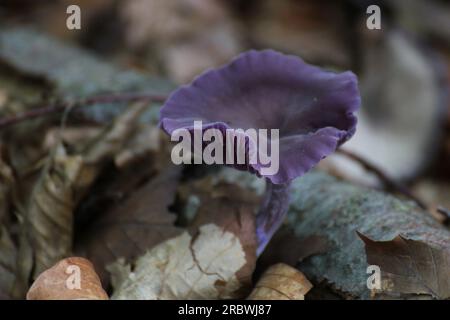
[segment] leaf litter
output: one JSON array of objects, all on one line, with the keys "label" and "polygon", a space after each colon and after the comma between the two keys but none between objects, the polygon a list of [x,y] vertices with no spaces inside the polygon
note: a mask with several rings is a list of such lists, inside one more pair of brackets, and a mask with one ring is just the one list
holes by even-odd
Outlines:
[{"label": "leaf litter", "polygon": [[[404,199],[393,199],[390,195],[369,190],[357,191],[358,187],[312,172],[295,185],[290,215],[263,255],[257,261],[254,216],[261,198],[261,181],[248,174],[232,171],[177,167],[170,164],[170,144],[160,136],[154,115],[159,111],[149,104],[122,104],[100,104],[81,110],[87,119],[71,118],[65,126],[60,126],[60,117],[51,117],[21,124],[2,133],[2,160],[0,167],[0,298],[23,298],[35,278],[58,265],[58,261],[76,254],[90,259],[104,287],[113,299],[222,299],[247,297],[253,287],[269,287],[263,278],[266,271],[282,262],[303,272],[306,282],[314,286],[311,292],[300,294],[312,298],[331,294],[340,298],[379,298],[392,297],[404,299],[421,296],[443,299],[449,298],[448,272],[449,262],[447,229],[427,213]],[[1,75],[0,107],[2,115],[25,111],[38,102],[67,101],[103,92],[148,89],[157,94],[167,94],[173,87],[168,81],[144,75],[105,63],[85,52],[65,45],[37,32],[19,28],[5,28],[0,31],[0,68],[9,72]],[[321,54],[310,52],[311,58],[343,65],[351,64],[348,46],[335,45],[333,37],[323,47],[339,47],[340,57],[327,57],[322,47],[312,47]],[[366,288],[366,268],[370,264],[378,264],[382,270],[383,290],[372,292]],[[424,52],[401,34],[390,32],[385,39],[394,37],[397,44],[405,43],[411,52],[425,59]],[[166,43],[166,51],[192,55],[197,49],[178,43]],[[193,70],[172,70],[178,79],[190,78]],[[253,28],[259,29],[263,16],[271,12],[263,12],[252,19]],[[257,32],[249,38],[273,43],[276,37],[262,39]],[[275,25],[283,15],[282,7],[269,22]],[[431,120],[426,124],[441,135],[441,129]],[[164,63],[171,63],[180,57],[167,55]],[[415,160],[421,163],[429,158],[421,153]],[[227,33],[232,34],[237,26],[234,22]],[[424,199],[438,206],[442,201]],[[427,141],[434,141],[435,135],[427,135]],[[290,51],[304,50],[291,45]],[[373,92],[381,90],[379,85],[374,85]],[[411,67],[406,70],[414,74],[418,72]],[[192,30],[192,39],[200,36]],[[306,30],[303,38],[311,37]],[[223,57],[211,57],[218,62]]]}]

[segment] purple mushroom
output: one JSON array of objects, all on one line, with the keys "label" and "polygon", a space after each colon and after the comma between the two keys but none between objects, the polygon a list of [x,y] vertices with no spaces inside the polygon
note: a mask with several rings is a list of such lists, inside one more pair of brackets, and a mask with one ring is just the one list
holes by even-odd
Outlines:
[{"label": "purple mushroom", "polygon": [[[228,164],[238,169],[245,170],[267,179],[266,191],[256,218],[257,236],[259,242],[258,255],[262,252],[270,239],[283,221],[289,206],[289,186],[292,180],[304,174],[353,135],[356,129],[357,118],[354,114],[360,106],[360,96],[355,75],[351,72],[337,73],[325,71],[317,67],[309,65],[296,56],[286,55],[272,50],[256,51],[252,50],[241,54],[228,64],[220,68],[208,71],[197,77],[191,84],[183,86],[172,93],[160,111],[160,124],[163,130],[170,135],[181,129],[188,130],[193,136],[195,132],[194,121],[201,121],[201,132],[205,133],[210,128],[218,129],[222,134],[221,140],[227,142],[226,131],[232,129],[237,130],[237,139],[244,140],[245,155],[244,162]],[[254,136],[245,133],[250,129],[278,129],[278,150],[268,146],[268,152],[279,152],[278,171],[266,173],[267,163],[263,163],[257,156],[255,161],[250,161],[251,155],[259,145]],[[202,143],[202,149],[206,147],[208,143]],[[274,137],[269,135],[269,142]]]}]

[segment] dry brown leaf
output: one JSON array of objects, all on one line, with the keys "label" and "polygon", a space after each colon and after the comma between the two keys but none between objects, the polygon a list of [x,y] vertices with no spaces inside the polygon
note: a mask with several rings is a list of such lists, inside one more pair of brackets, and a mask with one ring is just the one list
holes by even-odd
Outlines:
[{"label": "dry brown leaf", "polygon": [[57,264],[40,274],[27,293],[27,300],[107,300],[108,296],[102,287],[99,278],[90,262],[84,258],[70,257],[58,262]]},{"label": "dry brown leaf", "polygon": [[88,188],[94,181],[100,172],[106,160],[111,159],[125,143],[133,131],[134,124],[148,105],[142,103],[131,106],[97,137],[88,143],[80,155],[68,155],[60,144],[49,157],[40,177],[33,188],[23,215],[25,226],[24,236],[28,240],[23,242],[23,246],[31,246],[33,252],[34,268],[34,277],[61,259],[71,254],[73,241],[73,211],[76,205]]},{"label": "dry brown leaf", "polygon": [[156,126],[151,125],[147,124],[137,124],[135,132],[127,142],[124,147],[115,157],[115,164],[118,168],[122,168],[128,165],[134,161],[143,157],[151,154],[159,150],[161,146],[160,136],[161,130]]},{"label": "dry brown leaf", "polygon": [[81,152],[83,154],[85,162],[88,164],[97,164],[103,162],[104,160],[113,158],[116,154],[120,152],[126,143],[135,131],[139,119],[142,114],[148,107],[148,103],[136,103],[131,105],[120,115],[116,118],[112,124],[108,127],[97,137],[88,143]]},{"label": "dry brown leaf", "polygon": [[446,250],[434,247],[424,242],[404,238],[400,235],[389,241],[374,241],[360,233],[357,233],[364,242],[368,264],[373,265],[378,265],[381,270],[381,292],[374,292],[389,295],[409,294],[416,295],[425,294],[441,299],[448,299],[450,296],[450,252]]},{"label": "dry brown leaf", "polygon": [[200,199],[200,206],[196,216],[189,229],[195,234],[200,226],[210,223],[220,226],[226,231],[232,233],[239,238],[245,253],[246,263],[236,274],[242,286],[243,295],[245,290],[251,286],[251,279],[256,263],[256,253],[257,243],[255,225],[255,215],[259,202],[259,198],[251,191],[245,190],[234,184],[222,183],[212,186],[209,178],[196,183],[196,188],[190,189],[190,195],[197,195]]},{"label": "dry brown leaf", "polygon": [[294,268],[282,263],[278,263],[267,269],[248,298],[250,300],[304,300],[304,297],[309,290],[313,287],[306,277],[301,272]]},{"label": "dry brown leaf", "polygon": [[0,110],[1,110],[6,107],[5,106],[8,100],[8,94],[6,90],[2,89],[0,89]]},{"label": "dry brown leaf", "polygon": [[200,227],[198,235],[192,237],[189,233],[185,232],[179,236],[163,242],[144,255],[138,258],[133,269],[128,265],[123,265],[118,262],[109,267],[113,275],[113,283],[115,288],[113,299],[216,299],[237,298],[236,293],[240,288],[241,284],[237,278],[236,274],[246,263],[244,250],[238,238],[233,234],[214,224],[208,224]]},{"label": "dry brown leaf", "polygon": [[33,250],[34,262],[34,276],[36,276],[59,260],[70,254],[72,246],[72,230],[73,220],[72,213],[75,203],[75,184],[78,179],[82,165],[82,158],[79,156],[68,156],[62,146],[55,150],[55,154],[49,158],[48,162],[39,180],[33,189],[24,216],[25,228],[24,232]]},{"label": "dry brown leaf", "polygon": [[5,222],[9,212],[11,199],[11,190],[13,186],[14,182],[14,178],[13,173],[11,169],[7,163],[3,159],[3,149],[1,144],[0,147],[0,225]]},{"label": "dry brown leaf", "polygon": [[15,272],[17,251],[15,246],[12,241],[6,229],[6,228],[0,226],[0,300],[9,299],[11,296],[16,276]]},{"label": "dry brown leaf", "polygon": [[50,128],[46,133],[44,139],[43,145],[44,149],[49,150],[57,146],[60,142],[71,146],[79,144],[96,138],[101,132],[101,128],[97,127],[90,126],[76,127],[68,127],[62,128],[59,126],[54,128]]},{"label": "dry brown leaf", "polygon": [[105,212],[101,213],[97,221],[91,223],[88,230],[86,230],[77,244],[77,248],[94,263],[105,286],[109,283],[109,276],[105,269],[106,265],[115,261],[120,258],[125,258],[127,262],[135,259],[157,244],[180,233],[182,231],[173,225],[177,216],[169,212],[168,208],[173,202],[175,195],[181,168],[171,165],[136,191],[123,201]]}]

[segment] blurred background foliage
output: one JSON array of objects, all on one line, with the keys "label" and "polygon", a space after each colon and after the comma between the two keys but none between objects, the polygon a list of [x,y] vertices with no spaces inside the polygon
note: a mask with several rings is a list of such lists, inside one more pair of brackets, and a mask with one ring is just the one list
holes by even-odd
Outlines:
[{"label": "blurred background foliage", "polygon": [[[320,167],[353,183],[379,188],[386,182],[381,180],[379,171],[394,181],[402,183],[429,207],[436,219],[448,224],[450,217],[450,53],[450,2],[441,0],[230,0],[0,0],[0,116],[10,115],[29,107],[37,101],[48,102],[49,97],[41,97],[42,92],[56,90],[60,97],[70,98],[108,90],[115,91],[136,89],[166,93],[176,85],[187,83],[205,70],[225,63],[244,50],[270,48],[299,56],[309,63],[336,71],[351,70],[358,75],[362,99],[357,134],[342,148],[364,160],[355,161],[338,153],[321,162]],[[37,178],[22,168],[31,167],[30,172],[41,166],[40,159],[56,144],[53,130],[41,130],[42,135],[30,135],[35,129],[27,125],[17,126],[13,134],[6,133],[0,146],[0,187],[0,195],[7,194],[0,202],[0,218],[5,220],[10,209],[7,199],[14,174],[2,161],[6,144],[12,166],[25,183],[21,183],[22,194],[28,197]],[[29,33],[4,31],[11,26],[28,27],[87,50],[99,58],[98,62],[69,49],[64,53],[51,54],[54,43]],[[146,129],[129,136],[136,136],[131,146],[124,144],[133,154],[150,153],[158,148],[147,141],[158,140],[158,131]],[[66,7],[72,4],[80,5],[83,24],[81,30],[68,30],[66,26]],[[81,122],[91,130],[66,131],[68,141],[84,141],[98,133],[98,123]],[[0,265],[10,265],[22,260],[9,239],[1,233],[0,241],[4,248],[3,255],[12,261],[3,261],[0,254]],[[368,6],[374,4],[381,8],[381,30],[369,30],[366,26]],[[29,46],[22,52],[11,52],[17,38],[39,47],[34,58]],[[142,182],[128,181],[130,175],[128,171],[123,177],[119,176],[119,184],[126,180],[134,187]],[[78,212],[95,211],[91,202],[86,201]],[[17,243],[19,227],[11,227],[9,231]],[[109,154],[119,148],[106,139]],[[28,74],[22,78],[22,71],[37,71],[36,79]],[[136,166],[131,172],[139,171],[140,175],[153,175]],[[61,151],[64,165],[73,160]],[[66,51],[66,45],[54,46],[55,51]],[[104,117],[108,110],[104,107],[96,119]],[[65,56],[71,63],[57,63]],[[364,165],[370,164],[378,173],[367,169]],[[103,144],[97,153],[106,152]],[[117,194],[126,193],[121,186]],[[46,49],[48,61],[42,57]],[[79,119],[71,119],[76,126]],[[4,278],[9,285],[12,280]]]},{"label": "blurred background foliage", "polygon": [[[446,182],[450,177],[449,91],[450,57],[450,5],[447,1],[431,0],[387,0],[381,1],[347,0],[331,1],[325,0],[91,0],[2,0],[0,4],[0,19],[4,25],[27,25],[88,49],[104,59],[135,70],[167,78],[178,84],[186,83],[208,68],[223,64],[239,53],[251,48],[271,48],[300,56],[308,62],[334,70],[352,70],[359,76],[363,102],[357,135],[346,145],[347,149],[365,158],[394,178],[413,183],[419,192],[432,197],[450,190],[450,185]],[[327,169],[356,182],[372,186],[378,185],[377,179],[359,165],[338,156],[334,156],[321,165]],[[66,7],[71,4],[79,4],[82,12],[82,29],[74,31],[66,28]],[[381,30],[369,30],[366,26],[368,5],[377,4],[381,9]],[[438,181],[439,191],[429,189],[436,183],[429,183],[428,178]],[[445,200],[446,205],[450,206],[449,200]]]}]

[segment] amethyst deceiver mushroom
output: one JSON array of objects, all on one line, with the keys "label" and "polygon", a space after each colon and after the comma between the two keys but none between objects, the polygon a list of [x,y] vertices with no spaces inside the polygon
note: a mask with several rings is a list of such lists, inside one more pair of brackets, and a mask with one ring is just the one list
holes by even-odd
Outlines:
[{"label": "amethyst deceiver mushroom", "polygon": [[[186,129],[193,134],[195,121],[202,121],[202,131],[212,128],[220,129],[224,136],[227,129],[279,129],[279,172],[269,175],[263,173],[261,162],[249,163],[247,156],[245,165],[233,165],[236,169],[245,170],[266,178],[266,191],[257,215],[256,224],[258,243],[258,255],[262,252],[268,242],[283,221],[289,206],[289,186],[292,180],[304,174],[353,135],[356,129],[357,120],[355,114],[360,105],[360,96],[355,75],[349,71],[341,73],[329,72],[308,64],[298,57],[284,54],[272,50],[256,51],[252,50],[241,54],[225,66],[205,72],[188,85],[182,86],[171,94],[160,111],[160,124],[163,130],[170,135],[179,129]],[[246,139],[247,153],[251,145]]]}]

